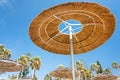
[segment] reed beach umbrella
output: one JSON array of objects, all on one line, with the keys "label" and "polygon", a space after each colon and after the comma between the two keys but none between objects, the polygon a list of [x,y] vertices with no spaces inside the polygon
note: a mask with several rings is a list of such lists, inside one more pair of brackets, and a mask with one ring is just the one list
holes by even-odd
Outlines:
[{"label": "reed beach umbrella", "polygon": [[[51,72],[50,71],[50,75],[56,78],[63,79],[72,79],[72,70],[67,68],[59,68],[55,70]],[[78,78],[79,74],[76,70],[75,75],[76,78],[77,76]]]},{"label": "reed beach umbrella", "polygon": [[0,71],[5,72],[17,72],[22,70],[22,65],[19,64],[11,60],[0,60]]},{"label": "reed beach umbrella", "polygon": [[117,76],[111,75],[101,75],[94,77],[93,80],[117,80]]},{"label": "reed beach umbrella", "polygon": [[[105,7],[100,5],[101,4],[86,2],[70,2],[68,3],[60,4],[52,7],[43,11],[32,21],[30,25],[29,32],[30,37],[35,44],[41,48],[53,53],[58,54],[71,55],[72,70],[73,76],[73,80],[75,80],[74,60],[73,57],[74,54],[81,54],[87,52],[96,48],[103,44],[104,42],[108,40],[114,31],[116,22],[115,23],[115,18],[113,14],[110,11],[110,10]],[[73,22],[74,21],[76,22]]]}]

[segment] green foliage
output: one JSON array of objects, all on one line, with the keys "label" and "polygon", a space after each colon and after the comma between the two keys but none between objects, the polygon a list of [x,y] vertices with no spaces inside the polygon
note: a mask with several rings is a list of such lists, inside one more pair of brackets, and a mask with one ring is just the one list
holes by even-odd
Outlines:
[{"label": "green foliage", "polygon": [[[28,53],[26,54],[21,56],[15,61],[18,63],[22,65],[23,67],[22,71],[19,73],[19,79],[20,77],[24,78],[22,77],[27,77],[29,73],[29,67],[31,67],[34,71],[35,73],[35,70],[39,70],[41,63],[40,58],[38,56],[31,58],[30,55],[31,57],[30,53]],[[34,75],[31,77],[36,77],[34,80],[38,80],[37,79],[36,75],[35,74],[31,74]]]},{"label": "green foliage", "polygon": [[112,66],[112,68],[116,69],[120,69],[120,65],[116,62],[114,61],[111,66]]},{"label": "green foliage", "polygon": [[25,69],[23,69],[23,72],[22,75],[23,73],[22,77],[27,77],[27,76],[29,73],[29,67]]},{"label": "green foliage", "polygon": [[46,74],[44,78],[44,80],[52,80],[52,77],[48,74]]},{"label": "green foliage", "polygon": [[2,45],[0,45],[0,59],[9,59],[11,57],[11,53],[9,49],[4,48],[4,46]]},{"label": "green foliage", "polygon": [[35,74],[33,80],[38,80],[37,76]]},{"label": "green foliage", "polygon": [[103,73],[103,70],[101,65],[99,61],[96,62],[96,63],[99,67],[98,71],[97,69],[97,74],[99,74]]},{"label": "green foliage", "polygon": [[103,72],[105,74],[111,74],[110,68],[106,68]]},{"label": "green foliage", "polygon": [[57,68],[61,69],[65,68],[64,65],[60,64],[60,66],[59,64]]},{"label": "green foliage", "polygon": [[1,54],[4,50],[4,46],[2,45],[0,45],[0,52]]},{"label": "green foliage", "polygon": [[29,55],[23,55],[19,57],[16,61],[18,63],[22,65],[23,66],[23,70],[19,73],[19,77],[26,77],[29,73],[29,69],[30,57]]}]

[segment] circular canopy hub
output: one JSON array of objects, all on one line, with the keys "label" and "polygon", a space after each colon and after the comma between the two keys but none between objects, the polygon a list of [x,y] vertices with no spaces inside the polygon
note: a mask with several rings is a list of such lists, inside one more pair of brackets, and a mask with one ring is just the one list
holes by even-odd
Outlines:
[{"label": "circular canopy hub", "polygon": [[[82,30],[82,24],[78,21],[77,20],[65,20],[65,22],[61,22],[59,26],[59,30],[63,34],[69,35],[69,26],[71,26],[72,27],[72,32],[73,32],[73,34],[76,34],[79,33]],[[66,21],[68,24],[65,24]],[[63,30],[63,31],[62,30]],[[61,31],[62,31],[62,32]]]}]

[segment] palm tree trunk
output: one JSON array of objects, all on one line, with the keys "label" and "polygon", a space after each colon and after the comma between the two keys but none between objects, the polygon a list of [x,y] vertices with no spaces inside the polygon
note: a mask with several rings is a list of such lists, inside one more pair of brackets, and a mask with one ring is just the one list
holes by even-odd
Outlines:
[{"label": "palm tree trunk", "polygon": [[85,74],[85,80],[87,80],[87,76]]},{"label": "palm tree trunk", "polygon": [[20,78],[24,77],[23,76],[23,71],[24,69],[22,65],[22,70],[18,73],[20,74],[19,77]]},{"label": "palm tree trunk", "polygon": [[33,68],[32,77],[33,80],[35,73],[35,69]]},{"label": "palm tree trunk", "polygon": [[77,79],[81,80],[81,74],[79,70],[79,78]]},{"label": "palm tree trunk", "polygon": [[118,75],[120,78],[120,68],[118,68]]},{"label": "palm tree trunk", "polygon": [[16,80],[20,79],[19,78],[19,76],[20,70],[17,75],[17,76]]}]

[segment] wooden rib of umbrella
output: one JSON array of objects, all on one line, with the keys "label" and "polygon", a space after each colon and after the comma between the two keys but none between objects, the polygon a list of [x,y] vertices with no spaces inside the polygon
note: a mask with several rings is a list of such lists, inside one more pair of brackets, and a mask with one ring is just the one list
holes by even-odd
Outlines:
[{"label": "wooden rib of umbrella", "polygon": [[74,54],[77,54],[84,53],[96,48],[101,45],[107,40],[109,39],[113,32],[115,28],[116,23],[114,15],[106,8],[96,3],[82,2],[71,2],[69,3],[61,4],[50,8],[45,10],[38,15],[32,22],[29,29],[29,33],[30,37],[35,44],[40,47],[48,51],[58,54],[62,54],[69,55],[70,53],[70,46],[69,35],[67,35],[60,32],[63,32],[59,30],[59,26],[63,21],[67,26],[67,23],[65,23],[65,20],[75,20],[79,21],[82,25],[82,30],[79,32],[75,34],[73,34],[73,42]]},{"label": "wooden rib of umbrella", "polygon": [[[55,70],[51,72],[50,71],[50,75],[56,78],[65,79],[72,79],[72,70],[67,68],[60,68],[59,70],[59,68]],[[75,72],[75,76],[76,78],[80,75],[79,74],[78,72]]]},{"label": "wooden rib of umbrella", "polygon": [[23,70],[22,69],[22,65],[19,64],[11,60],[0,60],[0,71],[5,72],[15,72]]},{"label": "wooden rib of umbrella", "polygon": [[93,80],[117,80],[117,76],[111,75],[99,75],[101,76],[94,77]]}]

